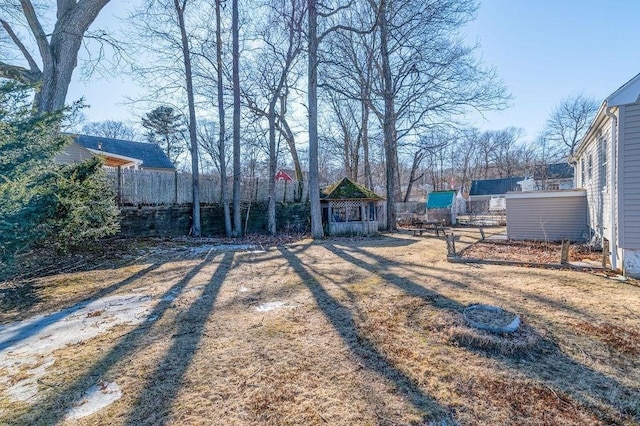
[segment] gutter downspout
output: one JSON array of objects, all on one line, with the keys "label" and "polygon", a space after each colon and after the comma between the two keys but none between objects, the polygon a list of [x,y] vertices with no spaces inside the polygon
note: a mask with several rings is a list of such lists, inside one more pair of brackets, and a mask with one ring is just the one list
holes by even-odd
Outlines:
[{"label": "gutter downspout", "polygon": [[612,120],[611,135],[610,184],[610,188],[611,232],[610,251],[611,249],[611,268],[616,271],[617,267],[617,245],[618,233],[616,216],[617,212],[616,198],[617,186],[616,176],[617,154],[618,117],[611,111],[616,107],[606,107],[605,114]]}]

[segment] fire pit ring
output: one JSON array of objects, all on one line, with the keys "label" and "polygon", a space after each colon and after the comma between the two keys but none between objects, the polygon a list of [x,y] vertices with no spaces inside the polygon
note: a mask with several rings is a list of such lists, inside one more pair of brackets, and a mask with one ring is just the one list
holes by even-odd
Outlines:
[{"label": "fire pit ring", "polygon": [[488,331],[494,333],[513,333],[518,329],[521,323],[520,317],[497,306],[478,304],[473,304],[464,309],[463,313],[465,321],[471,326],[475,328]]}]

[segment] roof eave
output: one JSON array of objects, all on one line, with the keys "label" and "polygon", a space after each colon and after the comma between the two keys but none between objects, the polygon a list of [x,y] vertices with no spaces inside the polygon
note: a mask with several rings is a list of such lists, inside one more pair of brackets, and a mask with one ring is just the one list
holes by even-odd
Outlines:
[{"label": "roof eave", "polygon": [[128,161],[137,165],[138,166],[142,165],[143,161],[139,159],[111,153],[106,151],[87,148],[87,150],[99,156],[112,157],[121,160]]}]

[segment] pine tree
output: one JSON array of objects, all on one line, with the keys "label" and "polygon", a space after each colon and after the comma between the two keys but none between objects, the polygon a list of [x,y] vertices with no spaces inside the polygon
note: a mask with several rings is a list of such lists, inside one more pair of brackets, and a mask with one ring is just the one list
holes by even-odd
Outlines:
[{"label": "pine tree", "polygon": [[146,136],[148,141],[159,145],[174,164],[178,158],[185,150],[186,146],[184,136],[185,129],[184,124],[184,118],[171,107],[167,106],[160,106],[147,113],[142,119],[142,126],[148,130]]},{"label": "pine tree", "polygon": [[114,234],[118,229],[118,212],[113,191],[107,182],[100,158],[95,158],[83,163],[62,166],[54,164],[54,157],[70,140],[58,130],[65,111],[35,114],[29,103],[29,87],[17,84],[0,85],[0,187],[0,265],[11,263],[15,255],[37,244],[44,244],[62,251],[106,235]]}]

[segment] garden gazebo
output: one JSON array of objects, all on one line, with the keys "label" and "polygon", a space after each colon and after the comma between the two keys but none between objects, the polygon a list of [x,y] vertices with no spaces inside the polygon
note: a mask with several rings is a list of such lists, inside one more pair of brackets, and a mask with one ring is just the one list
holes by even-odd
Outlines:
[{"label": "garden gazebo", "polygon": [[324,230],[327,235],[371,235],[377,233],[379,229],[379,211],[384,200],[381,196],[345,177],[338,182],[330,186],[321,193],[321,200]]}]

